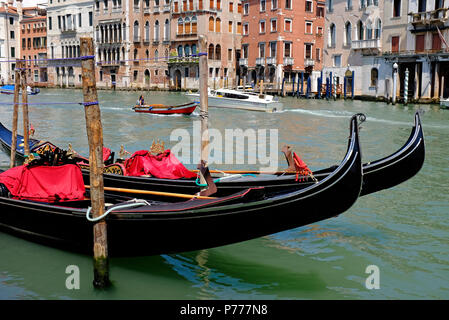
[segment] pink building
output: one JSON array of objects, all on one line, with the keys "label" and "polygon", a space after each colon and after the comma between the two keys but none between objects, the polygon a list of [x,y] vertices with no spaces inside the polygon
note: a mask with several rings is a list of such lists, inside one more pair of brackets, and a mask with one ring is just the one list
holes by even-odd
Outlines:
[{"label": "pink building", "polygon": [[207,46],[209,73],[209,86],[214,87],[233,86],[237,85],[238,61],[240,56],[242,24],[241,23],[242,3],[238,0],[173,0],[171,27],[171,47],[169,64],[169,72],[171,80],[171,86],[176,89],[187,89],[199,87],[198,57],[198,36],[202,34],[207,36]]}]

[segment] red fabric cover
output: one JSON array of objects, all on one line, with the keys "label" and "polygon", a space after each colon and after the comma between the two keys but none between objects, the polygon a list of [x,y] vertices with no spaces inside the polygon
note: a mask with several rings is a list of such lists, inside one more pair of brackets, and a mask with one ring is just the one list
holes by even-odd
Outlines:
[{"label": "red fabric cover", "polygon": [[168,149],[156,156],[152,155],[146,150],[141,150],[134,153],[125,163],[126,175],[131,176],[151,175],[157,178],[171,179],[188,178],[193,178],[197,176],[196,173],[189,171]]},{"label": "red fabric cover", "polygon": [[59,166],[39,166],[31,167],[24,165],[12,168],[0,174],[0,182],[6,186],[15,199],[24,199],[43,202],[52,202],[63,201],[84,200],[85,189],[81,170],[77,165],[70,164]]},{"label": "red fabric cover", "polygon": [[109,159],[109,158],[111,154],[111,149],[104,147],[103,148],[103,162],[104,162]]},{"label": "red fabric cover", "polygon": [[[293,157],[295,165],[296,171],[296,181],[298,181],[299,175],[306,176],[313,174],[311,170],[308,167],[302,160],[294,151],[293,153]],[[303,180],[304,179],[300,179],[299,181]]]}]

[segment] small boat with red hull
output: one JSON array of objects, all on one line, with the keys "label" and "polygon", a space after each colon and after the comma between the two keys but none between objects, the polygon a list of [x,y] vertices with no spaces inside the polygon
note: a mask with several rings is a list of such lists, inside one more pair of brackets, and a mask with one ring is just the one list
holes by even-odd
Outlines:
[{"label": "small boat with red hull", "polygon": [[161,104],[141,105],[137,105],[133,107],[133,111],[141,113],[164,114],[181,114],[190,115],[195,110],[197,106],[196,101],[191,103],[173,106],[169,106]]}]

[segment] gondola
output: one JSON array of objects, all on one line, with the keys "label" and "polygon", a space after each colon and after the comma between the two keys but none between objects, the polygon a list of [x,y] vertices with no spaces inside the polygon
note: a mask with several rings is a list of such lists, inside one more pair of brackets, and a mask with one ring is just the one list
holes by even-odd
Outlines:
[{"label": "gondola", "polygon": [[135,112],[141,113],[162,114],[168,115],[173,114],[179,114],[190,115],[196,108],[198,104],[194,102],[180,105],[170,106],[160,104],[142,105],[137,105],[132,108]]},{"label": "gondola", "polygon": [[[396,152],[384,158],[363,164],[363,183],[361,196],[376,192],[385,189],[393,187],[413,177],[422,167],[425,157],[425,149],[424,138],[420,116],[416,111],[414,119],[415,123],[407,142]],[[287,188],[301,188],[315,183],[310,177],[303,177],[302,181],[297,181],[295,174],[282,173],[277,175],[267,174],[262,174],[254,176],[242,176],[224,180],[217,183],[218,189],[218,195],[225,196],[249,188],[261,186],[268,190],[277,191]],[[118,174],[105,173],[104,182],[106,187],[146,190],[154,190],[192,194],[198,192],[199,188],[194,179],[162,179],[151,177],[143,177],[125,176]],[[6,151],[10,150],[11,133],[0,122],[0,141]],[[314,177],[319,180],[324,179],[335,167],[314,171]],[[89,171],[84,168],[85,183],[89,183]]]},{"label": "gondola", "polygon": [[[182,252],[210,248],[248,240],[302,226],[336,216],[349,209],[358,198],[362,183],[362,169],[357,116],[351,118],[351,132],[346,155],[340,164],[322,180],[299,190],[285,189],[279,193],[262,188],[251,188],[229,196],[211,199],[195,199],[183,202],[169,203],[151,201],[136,208],[117,208],[105,217],[108,228],[108,249],[111,256],[149,255]],[[72,250],[88,253],[92,251],[92,223],[86,220],[86,208],[91,201],[81,201],[53,204],[40,203],[0,196],[0,229],[46,244]],[[108,197],[105,202],[114,202],[114,197]]]}]

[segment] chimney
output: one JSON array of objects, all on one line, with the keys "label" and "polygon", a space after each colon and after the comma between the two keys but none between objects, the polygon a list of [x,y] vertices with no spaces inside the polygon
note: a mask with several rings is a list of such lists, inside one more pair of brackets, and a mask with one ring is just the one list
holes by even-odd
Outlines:
[{"label": "chimney", "polygon": [[19,24],[22,21],[23,17],[23,11],[22,0],[16,0],[17,4],[17,12],[19,16]]}]

